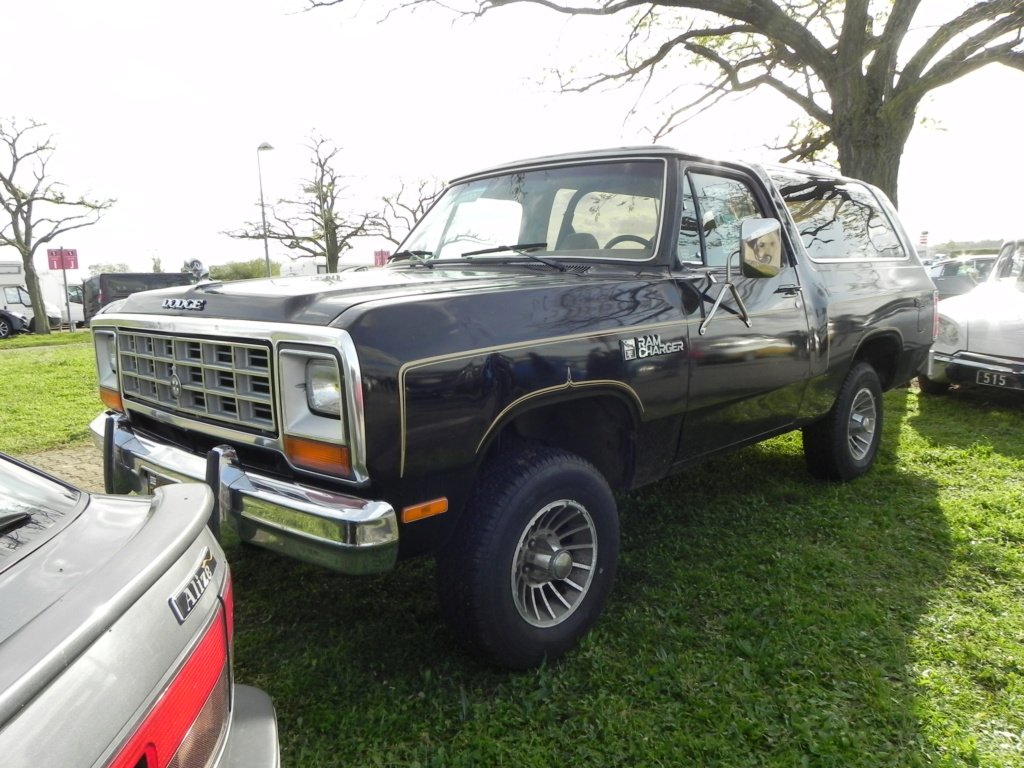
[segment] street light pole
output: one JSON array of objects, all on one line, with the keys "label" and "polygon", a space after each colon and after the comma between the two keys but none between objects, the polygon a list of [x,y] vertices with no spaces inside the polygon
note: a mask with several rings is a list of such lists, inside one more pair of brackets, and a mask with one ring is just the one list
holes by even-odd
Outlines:
[{"label": "street light pole", "polygon": [[260,158],[260,153],[264,151],[273,150],[273,146],[266,142],[262,142],[257,148],[257,157],[260,197],[261,212],[264,244],[266,277],[271,277],[271,269],[269,256],[268,233],[266,220],[264,199]]}]

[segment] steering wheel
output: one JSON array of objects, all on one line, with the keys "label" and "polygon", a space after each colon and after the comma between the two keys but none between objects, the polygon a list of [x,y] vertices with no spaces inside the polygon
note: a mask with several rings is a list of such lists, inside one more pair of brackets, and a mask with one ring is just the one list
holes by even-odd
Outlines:
[{"label": "steering wheel", "polygon": [[605,244],[605,249],[611,249],[616,245],[623,242],[634,242],[639,244],[646,248],[651,248],[651,241],[636,235],[625,234],[614,237]]}]

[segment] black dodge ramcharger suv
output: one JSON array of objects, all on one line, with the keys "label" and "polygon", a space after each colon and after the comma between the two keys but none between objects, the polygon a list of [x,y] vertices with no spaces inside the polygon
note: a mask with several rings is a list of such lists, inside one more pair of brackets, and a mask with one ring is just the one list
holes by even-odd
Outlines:
[{"label": "black dodge ramcharger suv", "polygon": [[513,163],[455,179],[410,234],[387,266],[363,272],[199,285],[136,294],[93,318],[101,396],[109,409],[92,423],[93,439],[103,450],[108,490],[148,492],[167,481],[204,480],[216,491],[215,531],[346,573],[387,571],[399,557],[435,554],[442,608],[455,634],[487,660],[512,668],[527,668],[567,651],[600,615],[616,571],[619,530],[614,492],[634,489],[716,455],[800,428],[811,474],[833,480],[852,480],[871,468],[882,431],[883,391],[908,381],[926,359],[935,328],[936,293],[889,201],[865,183],[812,171],[713,161],[664,147],[651,146],[546,157]]}]

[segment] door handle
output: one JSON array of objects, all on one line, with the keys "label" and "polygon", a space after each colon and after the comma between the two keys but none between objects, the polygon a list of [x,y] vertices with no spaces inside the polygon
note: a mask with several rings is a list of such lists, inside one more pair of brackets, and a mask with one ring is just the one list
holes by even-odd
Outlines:
[{"label": "door handle", "polygon": [[802,290],[801,286],[797,285],[783,285],[776,289],[775,294],[783,294],[789,296],[794,296],[800,293]]}]

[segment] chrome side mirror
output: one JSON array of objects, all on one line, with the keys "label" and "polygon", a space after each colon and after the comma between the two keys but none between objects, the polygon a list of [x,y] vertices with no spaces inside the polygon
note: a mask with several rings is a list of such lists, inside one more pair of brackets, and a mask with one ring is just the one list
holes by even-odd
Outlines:
[{"label": "chrome side mirror", "polygon": [[747,219],[741,222],[740,232],[742,273],[744,277],[751,278],[773,277],[779,274],[782,268],[782,250],[781,225],[778,219]]}]

